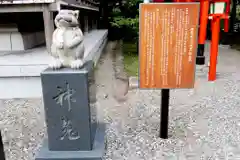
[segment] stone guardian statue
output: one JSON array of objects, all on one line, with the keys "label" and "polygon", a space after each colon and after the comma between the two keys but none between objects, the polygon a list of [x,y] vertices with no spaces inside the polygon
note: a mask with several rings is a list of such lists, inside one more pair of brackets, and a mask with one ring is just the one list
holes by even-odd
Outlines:
[{"label": "stone guardian statue", "polygon": [[75,69],[81,68],[83,65],[84,52],[85,50],[83,42],[84,37],[82,32],[80,28],[79,27],[78,21],[79,11],[75,10],[60,10],[55,19],[56,30],[53,32],[51,50],[51,55],[54,59],[53,63],[52,63],[48,66],[53,69],[58,69],[62,67],[69,67]]}]

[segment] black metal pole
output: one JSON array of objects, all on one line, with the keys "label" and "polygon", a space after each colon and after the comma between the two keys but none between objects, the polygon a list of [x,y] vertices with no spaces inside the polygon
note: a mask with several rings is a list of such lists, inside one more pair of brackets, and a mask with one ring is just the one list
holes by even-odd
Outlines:
[{"label": "black metal pole", "polygon": [[205,45],[203,44],[198,44],[198,48],[196,60],[196,64],[199,65],[204,65],[205,63],[204,49]]},{"label": "black metal pole", "polygon": [[161,113],[160,128],[160,138],[167,139],[168,137],[168,125],[169,109],[169,97],[170,99],[169,94],[170,90],[168,89],[162,89],[161,98],[161,111],[160,115]]},{"label": "black metal pole", "polygon": [[4,149],[2,140],[1,131],[0,132],[0,160],[5,160]]},{"label": "black metal pole", "polygon": [[[196,64],[199,65],[204,65],[205,63],[205,59],[204,52],[205,44],[198,44],[197,53],[196,60]],[[198,30],[200,30],[200,17],[199,20],[199,26]],[[200,34],[200,32],[197,33]],[[206,35],[207,37],[207,34]]]},{"label": "black metal pole", "polygon": [[[197,53],[196,60],[196,64],[199,65],[204,65],[205,63],[205,55],[204,57],[205,44],[198,44]],[[206,35],[207,37],[207,33],[206,31]]]}]

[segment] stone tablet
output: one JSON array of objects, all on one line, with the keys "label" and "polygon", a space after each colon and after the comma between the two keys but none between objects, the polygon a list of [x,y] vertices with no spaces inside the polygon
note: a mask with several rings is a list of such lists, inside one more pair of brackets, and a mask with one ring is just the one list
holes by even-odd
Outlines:
[{"label": "stone tablet", "polygon": [[89,81],[94,86],[93,78],[92,67],[92,63],[87,63],[85,68],[79,70],[75,70],[67,68],[62,69],[54,71],[50,69],[45,70],[41,75],[42,79],[43,96],[46,116],[48,136],[49,149],[53,151],[65,151],[88,150],[92,150],[92,140],[93,138],[92,131],[97,130],[92,126],[96,124],[94,124],[89,121],[91,118],[91,108],[94,109],[94,105],[90,105],[90,99],[94,99],[94,94],[90,95],[90,90],[94,90],[89,85]]}]

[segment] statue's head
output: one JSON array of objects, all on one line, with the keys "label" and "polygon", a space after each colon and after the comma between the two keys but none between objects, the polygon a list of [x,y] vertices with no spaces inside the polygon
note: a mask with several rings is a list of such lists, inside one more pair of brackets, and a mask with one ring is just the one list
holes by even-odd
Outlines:
[{"label": "statue's head", "polygon": [[78,21],[79,11],[77,10],[60,10],[56,17],[55,18],[55,23],[56,27],[73,27],[78,26]]}]

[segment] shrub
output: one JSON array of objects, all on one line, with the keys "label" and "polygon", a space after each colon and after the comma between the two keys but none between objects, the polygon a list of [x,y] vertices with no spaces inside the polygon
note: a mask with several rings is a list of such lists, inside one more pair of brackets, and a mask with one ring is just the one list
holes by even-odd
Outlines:
[{"label": "shrub", "polygon": [[139,27],[139,11],[138,7],[140,2],[143,2],[139,0],[129,0],[125,2],[121,1],[115,5],[114,6],[112,10],[110,19],[111,29],[109,30],[113,31],[110,33],[116,35],[116,39],[122,39],[126,41],[137,41],[138,37]]}]

